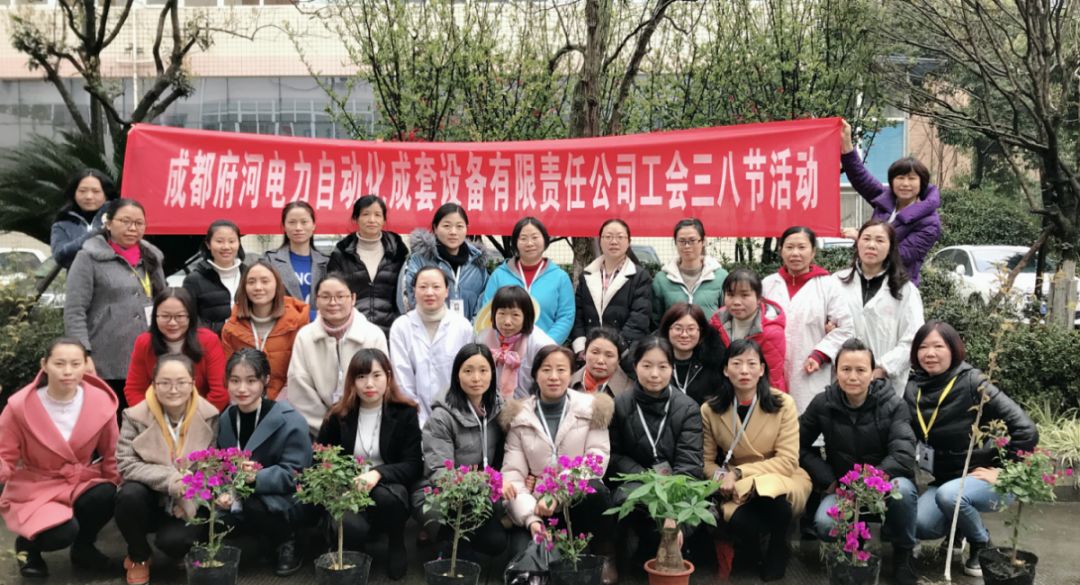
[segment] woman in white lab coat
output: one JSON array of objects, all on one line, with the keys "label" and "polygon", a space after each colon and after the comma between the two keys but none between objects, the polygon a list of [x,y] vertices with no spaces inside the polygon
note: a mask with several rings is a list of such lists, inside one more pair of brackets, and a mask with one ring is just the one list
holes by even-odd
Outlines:
[{"label": "woman in white lab coat", "polygon": [[924,322],[923,306],[919,291],[911,282],[900,259],[895,230],[887,221],[871,219],[858,230],[855,247],[856,253],[851,267],[834,274],[853,319],[855,336],[865,342],[877,358],[877,366],[874,372],[874,378],[887,378],[892,390],[899,395],[903,394],[910,369],[911,344],[916,332]]},{"label": "woman in white lab coat", "polygon": [[813,263],[817,238],[811,229],[800,226],[793,226],[784,231],[779,241],[782,265],[778,272],[763,279],[764,297],[780,305],[787,317],[786,336],[785,377],[788,383],[788,392],[794,399],[800,414],[804,411],[814,396],[822,391],[830,384],[832,362],[842,343],[853,335],[854,329],[851,314],[843,298],[839,284],[828,271]]}]

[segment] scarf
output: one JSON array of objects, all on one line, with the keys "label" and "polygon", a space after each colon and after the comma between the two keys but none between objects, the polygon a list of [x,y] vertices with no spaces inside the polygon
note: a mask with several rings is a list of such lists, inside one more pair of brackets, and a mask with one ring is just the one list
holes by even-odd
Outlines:
[{"label": "scarf", "polygon": [[526,339],[521,333],[505,338],[493,327],[490,332],[487,345],[492,348],[497,343],[499,347],[493,350],[493,355],[496,365],[500,367],[499,376],[499,392],[505,398],[511,398],[517,386],[517,373],[522,364],[521,355],[524,349]]},{"label": "scarf", "polygon": [[608,381],[610,377],[603,379],[596,379],[586,368],[584,371],[584,375],[582,381],[585,392],[591,394],[597,391],[601,385]]},{"label": "scarf", "polygon": [[145,397],[149,410],[157,423],[167,445],[169,449],[170,460],[175,461],[183,455],[183,449],[187,434],[197,408],[198,391],[194,388],[180,426],[179,437],[179,444],[175,443],[171,434],[168,430],[169,423],[162,407],[156,398],[152,385],[147,391]]},{"label": "scarf", "polygon": [[778,272],[788,289],[789,297],[793,299],[797,292],[812,278],[831,275],[828,271],[817,265],[812,264],[807,272],[798,276],[793,276],[787,271],[785,267],[781,267]]},{"label": "scarf", "polygon": [[351,326],[353,322],[355,314],[355,310],[351,311],[347,320],[342,325],[335,327],[328,324],[324,319],[320,318],[318,320],[326,333],[339,341],[342,339]]},{"label": "scarf", "polygon": [[141,260],[141,247],[137,244],[128,248],[124,248],[110,240],[108,242],[111,248],[132,267],[136,267]]},{"label": "scarf", "polygon": [[438,256],[450,265],[453,270],[461,267],[468,263],[470,255],[467,243],[463,242],[456,254],[451,254],[447,248],[440,242],[437,242],[436,247]]}]

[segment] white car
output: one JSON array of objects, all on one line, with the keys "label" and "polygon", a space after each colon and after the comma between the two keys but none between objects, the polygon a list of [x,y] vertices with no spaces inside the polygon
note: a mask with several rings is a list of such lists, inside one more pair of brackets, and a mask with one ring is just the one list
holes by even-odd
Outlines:
[{"label": "white car", "polygon": [[36,249],[28,248],[1,248],[0,253],[0,285],[10,285],[21,279],[34,278],[35,274],[48,259],[49,255]]},{"label": "white car", "polygon": [[[963,245],[944,248],[935,254],[927,264],[952,278],[960,294],[971,301],[987,303],[1000,287],[1008,273],[1029,250],[1024,246],[980,245]],[[1034,299],[1036,275],[1036,262],[1033,258],[1014,279],[1013,290],[1019,297],[1021,305]],[[1043,274],[1042,285],[1043,299],[1049,298],[1050,283],[1056,268],[1049,261]],[[1080,278],[1076,284],[1080,292]]]}]

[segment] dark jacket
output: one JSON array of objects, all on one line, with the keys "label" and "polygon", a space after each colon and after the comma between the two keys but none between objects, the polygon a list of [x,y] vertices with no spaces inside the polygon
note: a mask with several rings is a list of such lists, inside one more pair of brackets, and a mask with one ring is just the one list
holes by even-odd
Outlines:
[{"label": "dark jacket", "polygon": [[356,296],[356,308],[387,335],[394,320],[399,316],[397,294],[399,274],[403,270],[408,251],[401,237],[396,233],[382,231],[382,243],[384,254],[374,278],[369,275],[365,266],[358,256],[356,250],[358,236],[354,233],[348,235],[336,244],[326,268],[328,272],[339,272],[344,274],[350,289]]},{"label": "dark jacket", "polygon": [[[614,415],[609,429],[611,446],[611,461],[608,467],[608,477],[614,477],[622,473],[636,473],[648,470],[661,461],[666,461],[671,465],[673,474],[702,478],[703,460],[703,436],[700,407],[693,399],[679,391],[669,387],[656,397],[647,394],[636,382],[632,389],[615,398]],[[657,441],[655,461],[652,449],[637,412],[638,406],[649,425],[649,431]],[[658,438],[656,432],[669,399],[670,403],[665,422]]]},{"label": "dark jacket", "polygon": [[[312,464],[312,447],[305,419],[287,403],[267,400],[269,411],[265,412],[243,449],[251,451],[251,459],[263,466],[256,474],[254,497],[259,497],[271,512],[284,513],[294,519],[299,512],[299,506],[295,498],[297,474]],[[237,447],[236,422],[239,409],[234,405],[225,410],[219,417],[218,448]]]},{"label": "dark jacket", "polygon": [[[621,271],[612,278],[607,294],[603,293],[601,266],[603,261],[602,257],[587,265],[579,280],[575,293],[576,316],[570,337],[575,352],[584,351],[585,338],[592,329],[601,325],[613,328],[621,333],[624,343],[622,350],[650,332],[652,305],[652,278],[648,271],[628,260]],[[603,307],[602,315],[599,307]]]},{"label": "dark jacket", "polygon": [[[232,314],[233,299],[217,272],[210,264],[208,260],[203,259],[198,262],[184,279],[183,286],[191,295],[197,308],[199,324],[211,330],[216,334],[220,335],[221,329]],[[245,266],[241,266],[240,270],[242,275]]]},{"label": "dark jacket", "polygon": [[66,269],[70,268],[76,255],[82,247],[83,243],[95,235],[102,226],[105,206],[103,206],[94,217],[91,223],[87,223],[84,217],[75,211],[71,210],[60,214],[51,227],[50,246],[54,260],[62,267]]},{"label": "dark jacket", "polygon": [[[919,285],[921,267],[929,251],[941,236],[941,224],[938,209],[941,204],[939,188],[934,185],[926,185],[918,200],[897,213],[896,217],[891,223],[895,230],[900,257],[913,284]],[[841,155],[842,169],[852,186],[873,208],[872,219],[888,221],[896,207],[896,198],[890,186],[881,184],[865,167],[857,151]]]},{"label": "dark jacket", "polygon": [[[1010,434],[1009,453],[1034,450],[1038,443],[1038,431],[1032,420],[1014,401],[988,381],[983,373],[965,361],[951,370],[935,376],[930,376],[919,368],[913,369],[904,395],[905,401],[912,413],[912,427],[918,440],[924,441],[934,448],[934,486],[961,477],[976,412],[975,408],[980,398],[979,388],[984,385],[988,400],[983,407],[982,426],[993,420],[1003,420]],[[968,469],[999,466],[996,448],[988,442],[976,445]],[[930,431],[928,440],[924,436],[914,409],[919,408],[927,425],[945,388],[955,376],[956,381],[948,396],[941,404],[938,416]],[[916,403],[921,388],[921,398]]]},{"label": "dark jacket", "polygon": [[[314,308],[314,298],[306,299],[301,296],[300,283],[291,264],[289,244],[286,244],[274,250],[265,253],[264,258],[277,269],[280,274],[287,295],[306,303]],[[329,258],[311,245],[311,288],[312,292],[319,281],[327,272]]]},{"label": "dark jacket", "polygon": [[487,269],[487,255],[482,249],[469,242],[461,244],[468,250],[468,261],[456,271],[438,254],[437,239],[431,231],[420,229],[413,231],[410,237],[411,254],[402,272],[398,287],[399,310],[404,314],[416,307],[413,280],[417,272],[428,266],[438,266],[446,277],[449,284],[447,305],[456,300],[462,300],[464,311],[463,316],[472,322],[481,307],[480,302],[486,287],[489,276]]},{"label": "dark jacket", "polygon": [[[834,382],[814,398],[800,418],[800,464],[810,475],[816,487],[824,489],[852,469],[856,463],[870,464],[881,469],[891,477],[902,477],[915,480],[915,438],[910,421],[910,413],[902,398],[891,388],[886,380],[879,379],[872,382],[865,402],[857,408],[850,407],[838,383]],[[825,443],[825,458],[821,454],[821,449],[813,445],[819,436],[823,434]]]},{"label": "dark jacket", "polygon": [[[398,484],[408,489],[422,477],[424,470],[424,464],[421,446],[421,432],[416,408],[398,403],[385,403],[383,410],[379,439],[380,454],[384,464],[372,468],[381,474],[380,484]],[[318,443],[329,445],[340,445],[346,453],[354,453],[359,411],[355,410],[343,417],[329,416],[322,425],[316,439]],[[406,490],[401,490],[402,495],[406,494]]]}]

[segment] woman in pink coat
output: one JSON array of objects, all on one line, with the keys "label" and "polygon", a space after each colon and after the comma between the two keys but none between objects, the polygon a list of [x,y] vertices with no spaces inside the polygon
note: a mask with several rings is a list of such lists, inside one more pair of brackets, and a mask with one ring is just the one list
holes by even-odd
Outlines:
[{"label": "woman in pink coat", "polygon": [[17,535],[15,544],[22,577],[45,577],[49,571],[40,553],[69,548],[72,562],[78,568],[105,571],[113,569],[115,564],[94,546],[98,532],[113,517],[113,503],[119,478],[115,456],[118,433],[116,418],[117,398],[105,382],[86,373],[88,355],[82,345],[75,339],[59,339],[50,345],[41,363],[42,369],[34,381],[13,395],[0,416],[0,483],[5,484],[0,500],[0,512],[9,530]]}]

